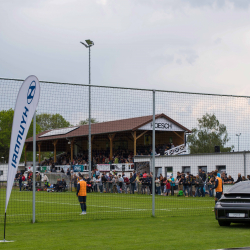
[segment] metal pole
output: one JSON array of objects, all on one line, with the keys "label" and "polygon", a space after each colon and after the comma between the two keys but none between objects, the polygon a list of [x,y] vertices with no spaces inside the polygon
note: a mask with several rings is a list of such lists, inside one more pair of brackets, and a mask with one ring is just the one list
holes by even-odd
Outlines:
[{"label": "metal pole", "polygon": [[33,117],[33,203],[32,201],[33,207],[33,214],[32,223],[35,223],[35,197],[36,185],[35,187],[36,181],[36,110]]},{"label": "metal pole", "polygon": [[244,154],[243,152],[244,158],[244,175],[246,178],[246,151],[244,149]]},{"label": "metal pole", "polygon": [[155,217],[155,90],[153,90],[153,127],[152,144],[152,162],[153,173],[152,184],[152,216]]},{"label": "metal pole", "polygon": [[239,134],[238,136],[238,153],[239,151]]},{"label": "metal pole", "polygon": [[89,166],[89,178],[91,178],[91,86],[90,88],[91,82],[91,73],[90,62],[91,64],[90,57],[91,59],[90,54],[90,47],[92,46],[89,46],[89,142],[88,140],[89,144],[88,160],[89,158],[88,162]]}]

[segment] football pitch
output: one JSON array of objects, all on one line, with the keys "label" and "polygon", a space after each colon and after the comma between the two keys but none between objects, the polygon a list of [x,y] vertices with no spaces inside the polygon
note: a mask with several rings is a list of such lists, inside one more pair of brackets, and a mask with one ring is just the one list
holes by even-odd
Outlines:
[{"label": "football pitch", "polygon": [[[36,221],[41,222],[48,221],[80,219],[84,220],[91,219],[127,218],[150,217],[152,214],[152,196],[149,195],[106,193],[89,193],[87,196],[87,215],[80,216],[81,209],[77,198],[75,192],[48,192],[42,191],[40,192],[36,192]],[[214,206],[214,202],[213,198],[207,197],[188,197],[166,196],[161,196],[155,195],[155,216],[161,217],[168,216],[204,215],[206,214],[210,214]],[[16,187],[12,192],[7,212],[7,222],[30,222],[32,218],[32,192],[28,191],[21,191],[20,193]],[[3,222],[4,217],[5,195],[5,189],[1,188],[0,193],[1,202],[0,207],[0,214],[1,222]]]},{"label": "football pitch", "polygon": [[[120,249],[213,249],[248,246],[250,241],[249,226],[242,224],[233,224],[229,227],[219,227],[212,210],[215,204],[213,198],[208,197],[202,198],[169,196],[155,196],[155,217],[151,217],[152,213],[152,195],[97,193],[91,193],[87,195],[87,215],[80,215],[81,209],[75,193],[71,192],[54,193],[42,192],[36,192],[36,219],[38,223],[31,224],[32,214],[32,192],[20,192],[15,188],[12,192],[7,214],[6,240],[14,240],[14,243],[0,243],[0,249]],[[3,240],[3,227],[5,196],[5,189],[0,188],[1,229],[0,240]]]}]

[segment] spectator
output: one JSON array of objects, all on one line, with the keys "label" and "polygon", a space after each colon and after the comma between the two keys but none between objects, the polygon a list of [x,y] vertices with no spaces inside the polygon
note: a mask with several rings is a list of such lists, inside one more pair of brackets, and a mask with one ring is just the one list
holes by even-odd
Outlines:
[{"label": "spectator", "polygon": [[229,185],[230,184],[233,184],[234,183],[234,179],[230,176],[232,175],[229,175],[228,180]]},{"label": "spectator", "polygon": [[129,177],[124,176],[123,180],[124,178],[124,187],[123,185],[126,194],[127,194],[130,184],[130,182],[128,178]]},{"label": "spectator", "polygon": [[100,176],[100,172],[97,168],[96,170],[96,174],[95,172],[96,178],[99,176]]},{"label": "spectator", "polygon": [[183,192],[183,185],[185,180],[185,176],[186,175],[182,174],[180,180],[179,178],[178,188],[179,186],[179,191],[182,190]]},{"label": "spectator", "polygon": [[112,183],[112,191],[113,193],[117,193],[117,186],[118,180],[117,176],[112,176],[111,185]]},{"label": "spectator", "polygon": [[145,174],[145,172],[142,177],[142,194],[146,194],[147,190],[147,176],[145,177],[144,178]]},{"label": "spectator", "polygon": [[91,184],[92,182],[92,187],[94,192],[97,192],[97,188],[96,179],[95,175],[92,175]]},{"label": "spectator", "polygon": [[149,173],[147,179],[147,184],[149,189],[149,193],[152,194],[152,177]]},{"label": "spectator", "polygon": [[103,186],[102,179],[99,175],[96,180],[97,185],[99,189],[100,193],[103,193]]},{"label": "spectator", "polygon": [[143,175],[143,178],[147,178],[147,172],[145,171]]},{"label": "spectator", "polygon": [[105,185],[105,189],[108,194],[110,191],[109,189],[110,185],[109,187],[110,182],[110,178],[111,179],[109,174],[105,174],[105,181],[106,179]]},{"label": "spectator", "polygon": [[136,174],[134,170],[132,175],[132,172],[130,175],[130,182],[131,188],[130,193],[134,194],[135,187],[136,183]]},{"label": "spectator", "polygon": [[109,185],[109,190],[112,194],[113,192],[113,188],[112,181],[114,177],[113,176],[110,172],[109,174],[109,183],[108,181]]},{"label": "spectator", "polygon": [[183,190],[183,184],[179,182],[181,178],[181,173],[179,172],[177,172],[176,183],[177,185],[178,183],[178,191]]},{"label": "spectator", "polygon": [[69,168],[67,170],[67,176],[71,176],[71,174]]},{"label": "spectator", "polygon": [[162,195],[164,191],[164,185],[163,180],[164,182],[164,178],[161,173],[159,177],[161,190]]},{"label": "spectator", "polygon": [[106,178],[105,171],[104,173],[101,177],[102,187],[103,191],[106,192],[106,180],[107,182]]},{"label": "spectator", "polygon": [[171,195],[174,196],[175,180],[173,176],[174,175],[171,175],[171,184],[170,182],[171,186]]},{"label": "spectator", "polygon": [[21,192],[22,185],[22,181],[23,181],[21,172],[18,176],[19,186]]},{"label": "spectator", "polygon": [[140,194],[142,193],[142,174],[141,176],[138,172],[136,179],[137,187],[137,193]]},{"label": "spectator", "polygon": [[195,184],[196,188],[195,197],[198,196],[200,197],[201,194],[203,198],[205,196],[203,188],[204,184],[201,177],[200,178],[199,173],[196,177]]},{"label": "spectator", "polygon": [[171,181],[167,180],[166,185],[166,195],[169,196],[171,185],[170,186],[170,182]]},{"label": "spectator", "polygon": [[210,172],[210,177],[208,183],[207,181],[208,185],[209,195],[211,197],[213,197],[213,191],[215,179],[213,176],[212,177]]},{"label": "spectator", "polygon": [[64,178],[62,178],[62,191],[66,191],[65,190],[67,186],[66,182]]},{"label": "spectator", "polygon": [[161,195],[161,185],[160,181],[158,177],[157,176],[155,180],[156,194]]},{"label": "spectator", "polygon": [[[189,190],[190,178],[188,174],[185,178],[184,176],[183,188],[183,192],[186,198],[187,197],[189,196]],[[186,193],[187,190],[187,195]]]},{"label": "spectator", "polygon": [[124,185],[124,180],[122,176],[120,174],[119,176],[119,180],[118,178],[119,184],[118,193],[122,193],[123,183]]},{"label": "spectator", "polygon": [[240,173],[238,173],[238,178],[236,182],[233,183],[235,184],[242,181],[242,178]]},{"label": "spectator", "polygon": [[76,174],[74,174],[73,178],[74,188],[76,192],[77,186],[77,178]]}]

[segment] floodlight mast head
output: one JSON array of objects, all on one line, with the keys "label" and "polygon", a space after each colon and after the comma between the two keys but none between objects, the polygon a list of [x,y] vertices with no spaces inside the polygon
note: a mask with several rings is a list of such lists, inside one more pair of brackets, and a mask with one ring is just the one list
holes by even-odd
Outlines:
[{"label": "floodlight mast head", "polygon": [[87,40],[85,40],[89,47],[93,46],[94,44],[94,42],[89,39]]}]

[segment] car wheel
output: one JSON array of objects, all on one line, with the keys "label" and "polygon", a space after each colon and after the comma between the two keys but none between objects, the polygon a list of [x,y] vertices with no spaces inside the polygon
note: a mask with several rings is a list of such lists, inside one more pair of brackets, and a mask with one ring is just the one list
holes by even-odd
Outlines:
[{"label": "car wheel", "polygon": [[218,222],[220,226],[230,226],[231,222],[227,221],[221,221],[219,220]]}]

